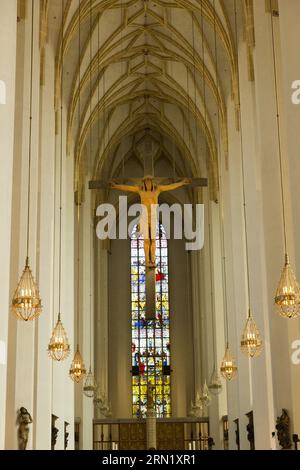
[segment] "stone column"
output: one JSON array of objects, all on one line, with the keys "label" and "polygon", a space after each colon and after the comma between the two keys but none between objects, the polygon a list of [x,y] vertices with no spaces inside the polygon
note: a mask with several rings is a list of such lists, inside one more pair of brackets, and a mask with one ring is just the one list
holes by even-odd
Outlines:
[{"label": "stone column", "polygon": [[[253,369],[253,378],[259,373],[265,380],[270,392],[266,398],[268,416],[259,415],[263,426],[268,422],[268,430],[264,431],[268,441],[264,446],[272,446],[271,432],[275,430],[275,420],[281,413],[282,408],[288,409],[292,417],[296,416],[297,402],[294,393],[299,394],[299,390],[296,385],[291,358],[291,347],[292,339],[299,339],[299,326],[297,322],[280,318],[274,307],[274,296],[279,280],[284,261],[284,249],[278,138],[277,129],[277,118],[272,40],[271,13],[261,1],[254,0],[254,14],[256,45],[254,53],[255,81],[255,91],[252,98],[255,111],[256,142],[254,154],[256,158],[256,185],[261,214],[260,221],[256,214],[257,231],[253,230],[253,237],[256,247],[253,256],[262,261],[256,264],[255,280],[263,290],[264,296],[258,297],[263,315],[266,351],[265,359],[269,364],[264,372]],[[277,66],[277,78],[282,149],[283,182],[284,182],[289,252],[292,263],[294,264],[293,228],[291,218],[291,198],[296,200],[296,196],[291,197],[290,176],[288,171],[287,124],[285,112],[286,100],[283,93],[283,66],[279,38],[279,18],[275,15],[274,20],[275,51]],[[262,406],[261,394],[259,389],[262,385],[258,378],[253,385],[257,407]],[[296,48],[288,33],[294,29],[287,21],[284,34],[288,34],[285,44]],[[296,2],[284,4],[283,8],[287,7],[286,13],[290,16],[296,15]],[[258,413],[254,414],[255,431],[259,427]],[[263,284],[259,283],[258,270],[260,265],[263,277]],[[285,50],[290,62],[296,60],[290,51]],[[248,110],[245,119],[249,127]],[[292,138],[290,143],[293,149],[295,142]],[[297,127],[289,133],[297,133]],[[253,179],[247,183],[253,186]],[[259,367],[259,360],[254,366]],[[260,446],[265,441],[260,441]]]},{"label": "stone column", "polygon": [[148,395],[146,423],[147,443],[147,449],[156,449],[157,444],[156,425],[156,412],[155,407],[153,401],[152,391],[149,391],[149,386],[148,388]]},{"label": "stone column", "polygon": [[[96,309],[95,316],[95,370],[97,383],[100,391],[107,395],[108,393],[108,251],[104,247],[103,242],[96,238],[95,243],[95,293],[96,297],[95,302]],[[101,417],[98,408],[97,409],[97,416]]]},{"label": "stone column", "polygon": [[[51,449],[52,384],[52,360],[48,357],[46,349],[56,321],[58,313],[57,295],[52,294],[58,292],[58,281],[59,219],[59,183],[60,161],[60,136],[55,136],[54,87],[54,83],[51,72],[54,66],[54,58],[51,54],[51,47],[46,47],[45,80],[44,86],[40,90],[40,138],[39,155],[40,159],[39,192],[40,217],[39,234],[40,255],[39,259],[40,287],[44,307],[44,311],[39,320],[39,325],[37,333],[37,362],[35,396],[35,407],[33,412],[36,424],[34,428],[34,449]],[[59,430],[57,445],[61,436],[61,429]],[[60,415],[56,427],[60,428]]]},{"label": "stone column", "polygon": [[[212,254],[212,259],[206,271],[206,294],[210,308],[206,312],[207,317],[208,353],[208,364],[207,383],[209,384],[214,364],[220,377],[220,367],[223,357],[225,349],[224,322],[223,282],[222,277],[222,259],[220,233],[219,205],[211,201],[207,201],[207,206],[206,210],[207,214],[206,224],[208,232],[206,240],[207,251]],[[223,441],[222,417],[227,415],[227,393],[225,381],[221,378],[223,387],[221,393],[216,396],[211,394],[212,401],[209,408],[210,430],[210,435],[214,440],[216,450],[223,448],[222,439]],[[212,276],[213,295],[213,299],[211,299],[211,278]],[[215,356],[213,356],[213,334],[215,343]],[[210,230],[208,224],[212,224]]]},{"label": "stone column", "polygon": [[[92,274],[94,262],[92,247],[92,236],[95,232],[91,235],[92,212],[91,208],[92,202],[92,191],[86,191],[82,214],[83,234],[83,258],[82,263],[83,277],[83,306],[82,315],[84,319],[82,324],[83,326],[83,355],[88,373],[90,365],[92,368],[94,374],[94,365],[93,342],[94,331],[93,314],[93,297],[94,293],[92,281]],[[92,423],[94,415],[94,410],[93,399],[83,395],[82,414],[83,450],[92,450],[93,445],[92,440]]]},{"label": "stone column", "polygon": [[[27,6],[23,32],[19,30],[18,47],[24,48],[22,56],[18,57],[18,80],[24,80],[22,102],[16,104],[22,106],[22,118],[20,134],[16,134],[16,139],[22,139],[22,146],[16,150],[15,158],[20,159],[17,171],[21,170],[19,210],[17,214],[19,221],[19,237],[18,244],[19,248],[18,271],[14,280],[15,286],[24,268],[26,253],[26,238],[28,218],[27,213],[27,197],[29,174],[29,167],[28,163],[30,102],[31,58],[31,27],[32,23],[31,10],[31,2]],[[38,200],[40,160],[39,156],[39,134],[40,124],[39,120],[40,90],[39,20],[39,3],[34,6],[33,57],[33,74],[32,79],[33,85],[32,108],[31,168],[29,235],[29,262],[38,285],[40,280],[39,265],[39,240],[38,236],[39,218],[39,204]],[[15,412],[23,405],[31,414],[34,422],[31,427],[27,449],[31,450],[34,446],[33,437],[35,432],[36,416],[34,412],[35,396],[34,388],[36,381],[37,338],[38,320],[27,323],[17,320],[16,355],[15,406]],[[41,315],[45,315],[45,305]]]},{"label": "stone column", "polygon": [[[287,210],[289,251],[291,259],[298,281],[300,277],[300,243],[299,239],[300,227],[300,190],[299,186],[300,170],[299,152],[300,142],[299,128],[300,116],[300,104],[294,104],[291,98],[293,82],[300,79],[299,21],[300,5],[297,0],[286,2],[279,0],[279,17],[274,17],[275,29],[275,34],[277,38],[279,67],[280,67],[278,90],[280,99],[281,132],[283,143],[283,154],[285,162],[284,175],[285,194]],[[300,331],[299,322],[287,322],[289,329],[287,348],[288,356],[288,364],[290,371],[290,382],[293,404],[291,412],[292,424],[291,429],[292,433],[300,434],[300,407],[298,398],[300,393],[299,372],[300,366],[292,363],[291,356],[293,352],[292,345],[294,341],[300,339]],[[281,415],[281,404],[276,414]],[[284,390],[282,390],[282,399],[284,396]]]},{"label": "stone column", "polygon": [[[274,424],[273,403],[273,386],[270,380],[271,371],[270,328],[268,309],[268,297],[273,300],[273,292],[268,296],[266,287],[265,270],[264,262],[257,262],[265,259],[262,204],[261,183],[258,161],[256,157],[257,151],[257,125],[255,101],[255,86],[258,85],[257,79],[254,84],[248,80],[248,69],[246,45],[241,43],[239,49],[239,55],[241,94],[241,123],[243,134],[244,174],[246,207],[249,268],[250,294],[250,300],[252,312],[264,342],[264,348],[260,356],[250,361],[250,381],[251,391],[249,412],[253,410],[254,416],[255,438],[256,449],[271,449],[271,436]],[[249,441],[247,444],[249,449]]]},{"label": "stone column", "polygon": [[1,13],[0,22],[0,43],[1,47],[0,66],[0,153],[2,156],[1,161],[0,184],[0,216],[1,220],[0,243],[1,273],[0,271],[0,296],[2,300],[2,324],[0,336],[0,416],[2,417],[0,423],[0,449],[4,449],[5,432],[6,394],[8,324],[10,313],[11,294],[9,283],[11,240],[11,214],[13,174],[15,94],[16,60],[17,18],[17,0],[0,0],[0,9]]}]

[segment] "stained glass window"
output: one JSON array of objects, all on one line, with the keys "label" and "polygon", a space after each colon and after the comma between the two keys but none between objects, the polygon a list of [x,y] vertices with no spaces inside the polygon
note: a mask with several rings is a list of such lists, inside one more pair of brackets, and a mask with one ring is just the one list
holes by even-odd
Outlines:
[{"label": "stained glass window", "polygon": [[155,290],[156,300],[156,320],[146,322],[145,316],[146,300],[146,285],[144,245],[143,237],[137,233],[137,226],[133,230],[131,238],[131,299],[132,321],[132,383],[133,417],[146,417],[147,405],[147,394],[148,386],[151,385],[157,417],[171,417],[170,358],[169,299],[168,272],[168,248],[166,235],[163,225],[158,226],[156,241],[156,286]]}]

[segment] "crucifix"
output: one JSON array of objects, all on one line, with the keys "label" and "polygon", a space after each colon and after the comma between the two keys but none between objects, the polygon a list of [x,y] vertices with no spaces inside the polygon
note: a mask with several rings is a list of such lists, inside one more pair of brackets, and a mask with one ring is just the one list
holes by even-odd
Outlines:
[{"label": "crucifix", "polygon": [[[145,262],[146,294],[146,320],[155,320],[156,316],[156,294],[155,290],[156,284],[156,266],[155,262],[156,250],[157,222],[157,214],[158,200],[161,193],[174,190],[188,185],[192,187],[207,186],[208,182],[206,178],[183,178],[176,183],[173,179],[162,177],[154,177],[154,155],[150,133],[150,129],[146,128],[143,148],[144,170],[145,177],[141,179],[131,178],[121,181],[114,180],[108,183],[104,181],[90,181],[89,186],[90,189],[113,189],[121,191],[135,193],[139,195],[141,204],[141,214],[139,224],[139,232],[142,234],[144,242]],[[148,96],[146,94],[145,98],[147,103]]]},{"label": "crucifix", "polygon": [[146,279],[146,320],[151,320],[155,319],[156,305],[156,297],[155,292],[156,274],[155,270],[156,266],[155,262],[157,223],[156,211],[158,204],[158,200],[159,196],[162,192],[171,191],[187,185],[194,187],[207,186],[207,178],[183,178],[178,182],[166,184],[161,184],[161,181],[167,180],[167,178],[159,178],[149,175],[140,180],[132,178],[129,180],[131,184],[120,183],[115,180],[108,184],[103,181],[90,181],[89,186],[90,189],[105,189],[109,188],[127,192],[131,192],[139,194],[142,206],[142,210],[139,227],[139,232],[143,235],[145,255]]}]

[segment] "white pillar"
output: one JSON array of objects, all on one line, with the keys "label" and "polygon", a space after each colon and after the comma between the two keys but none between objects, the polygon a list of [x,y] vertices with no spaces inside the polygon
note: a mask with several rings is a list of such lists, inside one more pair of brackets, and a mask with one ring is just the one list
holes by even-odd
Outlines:
[{"label": "white pillar", "polygon": [[1,221],[0,242],[0,255],[1,261],[0,284],[0,296],[2,300],[2,324],[0,336],[0,449],[4,449],[5,432],[7,357],[8,325],[8,321],[10,314],[10,303],[11,303],[9,282],[10,262],[11,232],[11,215],[13,172],[14,131],[15,89],[16,55],[17,0],[0,0],[0,9],[1,13],[0,22],[0,45],[1,49],[0,62],[0,147],[1,161],[0,184],[0,217]]},{"label": "white pillar", "polygon": [[[95,245],[95,258],[96,262],[95,271],[95,291],[96,299],[95,304],[97,307],[95,314],[95,341],[96,345],[95,350],[95,370],[97,383],[101,392],[107,395],[108,393],[108,254],[107,250],[103,249],[103,245],[101,241],[96,238]],[[100,413],[97,409],[98,416],[100,417]]]},{"label": "white pillar", "polygon": [[[207,383],[209,383],[214,366],[214,364],[220,378],[220,366],[224,355],[225,347],[224,322],[224,313],[222,267],[222,258],[220,234],[219,205],[212,201],[207,200],[207,219],[206,226],[208,231],[205,244],[207,253],[206,257],[212,253],[212,259],[205,271],[206,283],[206,292],[208,307],[206,311],[207,320],[206,321],[207,334],[208,338],[207,344],[208,356],[208,364]],[[228,414],[227,405],[227,392],[225,380],[221,378],[223,388],[221,393],[216,396],[211,394],[212,400],[209,409],[210,431],[210,435],[214,440],[216,450],[223,449],[223,436],[222,417]],[[213,296],[214,310],[211,299],[211,278],[212,276]],[[213,354],[213,334],[215,343],[215,357]],[[209,222],[212,228],[209,231]]]},{"label": "white pillar", "polygon": [[[58,258],[58,250],[54,255],[55,245],[54,241],[55,235],[55,228],[54,224],[56,220],[56,233],[59,225],[57,205],[59,194],[59,145],[57,145],[58,153],[55,148],[56,138],[55,134],[54,85],[51,72],[54,62],[54,57],[50,54],[51,48],[46,47],[46,62],[45,85],[41,88],[40,107],[40,149],[39,156],[41,165],[40,172],[40,202],[39,244],[40,248],[39,266],[40,278],[40,290],[43,296],[44,311],[39,320],[37,335],[37,363],[35,393],[35,406],[34,413],[36,425],[34,429],[34,449],[51,449],[51,425],[52,403],[52,360],[48,357],[47,348],[57,314],[57,304],[52,293],[58,291],[58,263],[54,263],[54,258]],[[54,193],[58,197],[54,201]],[[57,428],[61,424],[58,419]]]},{"label": "white pillar", "polygon": [[[278,54],[281,67],[280,74],[279,90],[282,106],[280,111],[282,124],[283,138],[283,154],[286,161],[286,168],[284,176],[284,184],[288,190],[286,196],[287,211],[290,251],[290,255],[299,282],[300,276],[300,243],[299,239],[300,227],[300,190],[299,186],[300,170],[299,152],[300,144],[299,124],[300,120],[300,105],[293,104],[291,98],[292,91],[291,87],[293,82],[300,79],[299,23],[300,5],[297,0],[286,2],[279,0],[279,18],[274,18],[275,24],[278,23]],[[300,435],[300,406],[298,397],[300,392],[299,373],[299,366],[292,364],[291,358],[293,341],[300,339],[300,332],[299,321],[289,323],[289,337],[287,347],[289,351],[289,361],[293,404],[291,432]]]},{"label": "white pillar", "polygon": [[[91,228],[92,216],[91,203],[92,205],[92,195],[91,191],[86,191],[85,196],[85,202],[83,206],[82,218],[83,228],[83,258],[82,263],[83,277],[83,307],[82,314],[84,319],[83,324],[83,355],[88,373],[90,365],[94,374],[94,348],[93,344],[94,328],[93,315],[94,311],[93,304],[93,286],[92,281],[94,260],[92,248]],[[93,440],[92,433],[93,429],[92,425],[94,414],[94,409],[93,398],[87,397],[83,394],[82,421],[83,443],[83,450],[92,450],[93,444]],[[94,237],[94,229],[93,234]]]},{"label": "white pillar", "polygon": [[[12,296],[24,268],[26,255],[28,168],[29,130],[29,111],[31,28],[31,16],[27,15],[26,20],[18,23],[17,46],[17,61],[16,100],[14,155],[14,189],[12,203],[12,224],[11,277],[11,296]],[[37,321],[26,324],[11,317],[10,322],[9,347],[8,354],[9,368],[14,374],[10,374],[7,383],[7,390],[9,398],[6,410],[7,423],[6,430],[6,448],[12,449],[17,448],[17,438],[16,415],[18,409],[23,405],[33,415],[34,411],[35,356],[35,330],[37,326]],[[38,41],[39,21],[39,3],[35,10],[34,33],[34,42],[32,132],[31,175],[30,209],[30,225],[29,248],[30,264],[35,278],[39,282],[38,261],[39,250],[37,237],[38,229],[38,208],[39,142],[39,55]],[[32,449],[35,422],[36,417],[32,415],[34,422],[30,427],[30,434],[27,448]]]},{"label": "white pillar", "polygon": [[253,83],[248,80],[247,46],[243,43],[239,48],[239,55],[241,95],[241,111],[243,138],[244,170],[247,228],[250,292],[252,313],[257,324],[263,340],[264,347],[260,356],[249,361],[250,369],[250,384],[251,388],[250,407],[254,412],[255,446],[257,450],[271,448],[271,438],[274,427],[273,396],[273,387],[271,377],[270,327],[268,309],[268,300],[265,275],[265,262],[257,263],[257,260],[265,260],[262,201],[259,168],[256,156],[257,146],[255,95]]},{"label": "white pillar", "polygon": [[[274,388],[274,404],[270,395],[267,400],[272,409],[268,412],[275,432],[276,417],[281,415],[281,409],[286,408],[290,413],[292,420],[296,413],[298,401],[294,395],[293,389],[297,392],[295,385],[294,367],[291,362],[291,347],[292,337],[299,339],[299,326],[297,321],[290,321],[280,318],[274,307],[274,296],[279,280],[284,261],[283,229],[278,144],[273,54],[272,45],[271,14],[259,0],[254,0],[254,19],[256,26],[256,47],[254,53],[255,79],[255,90],[254,101],[256,113],[255,117],[257,141],[256,140],[257,174],[256,184],[260,193],[260,203],[263,216],[262,221],[263,258],[262,269],[265,270],[263,289],[265,289],[268,314],[264,326],[267,327],[267,320],[270,324],[270,333],[265,338],[266,344],[271,350],[270,365],[271,369],[268,373],[267,378],[270,389]],[[294,248],[292,234],[290,180],[288,169],[286,128],[287,124],[285,115],[282,82],[283,70],[278,37],[279,19],[274,17],[275,50],[277,61],[278,93],[281,121],[282,155],[287,222],[287,228],[290,257],[294,261]],[[291,62],[295,59],[290,52],[286,52]],[[288,9],[295,11],[288,1]],[[270,337],[270,345],[267,344]]]}]

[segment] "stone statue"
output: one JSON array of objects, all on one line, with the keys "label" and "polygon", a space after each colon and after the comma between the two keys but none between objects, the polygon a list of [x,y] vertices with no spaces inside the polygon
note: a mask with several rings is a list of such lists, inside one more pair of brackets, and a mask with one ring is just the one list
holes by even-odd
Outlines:
[{"label": "stone statue", "polygon": [[67,432],[65,432],[65,441],[64,446],[66,451],[68,447],[69,433]]},{"label": "stone statue", "polygon": [[52,425],[51,442],[51,447],[53,451],[55,448],[56,442],[57,444],[57,439],[59,431],[59,429],[54,426],[56,425]]},{"label": "stone statue", "polygon": [[215,446],[215,443],[213,438],[212,437],[208,437],[208,441],[207,442],[208,446],[208,450],[213,450],[213,446]]},{"label": "stone statue", "polygon": [[164,192],[174,190],[183,186],[191,184],[192,180],[186,178],[177,183],[164,185],[159,185],[155,183],[155,179],[151,176],[146,176],[143,180],[142,185],[128,185],[116,184],[112,181],[109,186],[113,189],[137,193],[139,194],[142,206],[145,208],[141,215],[140,222],[140,228],[139,230],[143,236],[144,240],[144,244],[146,267],[151,268],[155,268],[156,238],[156,211],[158,204],[158,198],[161,192]]},{"label": "stone statue", "polygon": [[254,426],[253,411],[252,411],[248,413],[245,413],[249,420],[249,422],[246,427],[247,433],[247,437],[250,444],[250,450],[255,450],[255,439]]},{"label": "stone statue", "polygon": [[282,448],[282,450],[289,450],[292,448],[292,444],[290,430],[290,419],[288,413],[286,409],[282,409],[282,414],[281,416],[277,418],[276,431],[277,429],[277,436],[279,443]]},{"label": "stone statue", "polygon": [[17,421],[19,425],[18,432],[18,440],[19,450],[26,450],[28,442],[29,434],[29,426],[33,421],[31,416],[25,407],[21,407],[18,413],[18,416]]}]

